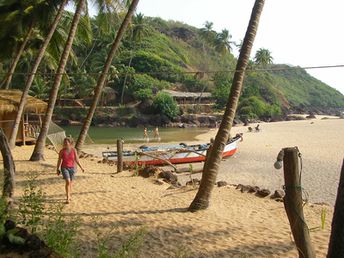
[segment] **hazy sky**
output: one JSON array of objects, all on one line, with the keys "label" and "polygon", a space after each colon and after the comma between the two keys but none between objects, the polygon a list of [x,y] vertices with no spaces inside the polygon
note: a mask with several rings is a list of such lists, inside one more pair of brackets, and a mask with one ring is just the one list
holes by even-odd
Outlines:
[{"label": "hazy sky", "polygon": [[[266,0],[252,54],[261,47],[271,50],[275,63],[283,63],[302,66],[337,65],[344,64],[344,34],[342,30],[344,23],[344,0]],[[210,21],[214,23],[214,29],[218,31],[225,28],[229,30],[234,40],[238,41],[244,37],[254,0],[141,0],[137,10],[148,16],[157,16],[165,19],[178,20],[197,27],[202,27],[205,21]],[[344,93],[344,68],[308,70],[310,74]]]}]

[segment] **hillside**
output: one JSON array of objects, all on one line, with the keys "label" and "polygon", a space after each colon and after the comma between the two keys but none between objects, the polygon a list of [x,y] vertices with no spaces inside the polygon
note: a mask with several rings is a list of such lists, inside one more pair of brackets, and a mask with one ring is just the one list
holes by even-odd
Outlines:
[{"label": "hillside", "polygon": [[[105,105],[124,105],[141,101],[144,105],[139,108],[145,114],[162,112],[161,107],[166,99],[162,96],[156,97],[156,93],[163,89],[170,89],[184,91],[205,91],[212,92],[216,100],[215,109],[222,111],[227,98],[233,74],[236,62],[236,58],[227,49],[238,47],[231,43],[228,31],[217,32],[210,30],[200,29],[178,22],[143,16],[139,14],[134,18],[132,26],[123,41],[119,53],[114,60],[108,78],[106,94],[113,91],[115,96],[110,97],[104,101]],[[246,76],[244,88],[241,98],[238,113],[243,118],[270,117],[293,111],[306,111],[325,112],[344,107],[344,96],[339,92],[311,76],[304,70],[298,67],[291,67],[281,64],[267,66],[274,71],[256,71],[262,68],[252,61]],[[119,24],[118,20],[104,27],[104,17],[98,16],[91,19],[91,23],[93,38],[90,44],[84,43],[78,38],[74,47],[74,55],[68,65],[66,70],[68,74],[62,82],[59,98],[89,98],[92,94],[96,81],[106,59],[109,48]],[[42,98],[47,98],[51,81],[49,73],[54,73],[47,56],[35,80],[30,94]],[[22,75],[16,74],[12,84],[17,88],[21,88],[24,80]],[[24,62],[18,66],[17,72],[24,72],[28,70],[29,64]],[[171,119],[179,113],[173,109],[170,114],[165,114]],[[35,55],[34,48],[29,54]]]}]

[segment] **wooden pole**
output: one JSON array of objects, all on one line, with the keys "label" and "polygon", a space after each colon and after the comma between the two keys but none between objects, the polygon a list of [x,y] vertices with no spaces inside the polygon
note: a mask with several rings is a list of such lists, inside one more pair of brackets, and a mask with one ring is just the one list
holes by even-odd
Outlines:
[{"label": "wooden pole", "polygon": [[340,180],[338,188],[336,201],[335,206],[332,223],[332,227],[329,245],[327,257],[330,258],[337,258],[344,257],[344,159],[343,161],[341,171]]},{"label": "wooden pole", "polygon": [[3,197],[11,199],[12,198],[14,193],[15,177],[15,166],[11,152],[9,146],[7,139],[2,129],[0,127],[0,149],[3,159],[4,169],[3,173],[4,173],[3,196]]},{"label": "wooden pole", "polygon": [[299,163],[298,156],[299,152],[297,147],[291,148],[284,148],[284,156],[283,160],[284,166],[285,191],[284,204],[285,208],[291,228],[291,229],[300,258],[313,258],[316,256],[310,239],[309,230],[305,221],[303,211],[302,189],[301,184],[301,180],[299,168]]},{"label": "wooden pole", "polygon": [[117,139],[117,173],[122,172],[123,170],[123,141],[121,139]]}]

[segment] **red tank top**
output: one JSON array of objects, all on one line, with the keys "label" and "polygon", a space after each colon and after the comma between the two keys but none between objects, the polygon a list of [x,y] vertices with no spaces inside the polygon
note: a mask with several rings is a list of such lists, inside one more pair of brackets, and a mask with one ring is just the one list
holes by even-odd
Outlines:
[{"label": "red tank top", "polygon": [[62,149],[60,152],[60,156],[62,160],[61,168],[73,168],[75,167],[76,155],[75,150],[72,148],[68,154],[68,151],[66,149]]}]

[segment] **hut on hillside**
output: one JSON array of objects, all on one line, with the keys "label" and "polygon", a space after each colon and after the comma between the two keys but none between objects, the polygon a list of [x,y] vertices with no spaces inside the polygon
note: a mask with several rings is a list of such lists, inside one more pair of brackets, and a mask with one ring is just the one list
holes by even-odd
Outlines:
[{"label": "hut on hillside", "polygon": [[209,104],[213,102],[214,100],[210,92],[185,92],[170,90],[163,90],[161,91],[168,94],[179,104]]},{"label": "hut on hillside", "polygon": [[[33,97],[29,96],[26,104],[21,122],[19,128],[17,136],[16,143],[21,145],[30,144],[34,144],[36,140],[36,137],[40,127],[41,115],[44,114],[47,108],[47,103]],[[18,90],[0,90],[0,128],[2,128],[8,139],[10,136],[16,115],[18,106],[22,95],[22,92]],[[36,118],[36,121],[33,119]]]}]

